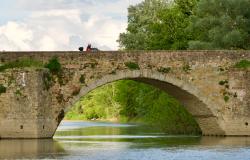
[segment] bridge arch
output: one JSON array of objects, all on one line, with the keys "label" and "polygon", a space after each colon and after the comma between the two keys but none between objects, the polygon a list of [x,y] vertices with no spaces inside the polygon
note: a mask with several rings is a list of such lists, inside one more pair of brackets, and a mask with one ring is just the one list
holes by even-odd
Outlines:
[{"label": "bridge arch", "polygon": [[128,80],[133,80],[151,85],[160,89],[166,92],[170,95],[177,99],[180,103],[184,105],[186,109],[194,118],[197,122],[201,130],[203,135],[225,135],[225,133],[221,127],[219,122],[218,117],[215,106],[212,101],[205,96],[197,87],[187,82],[159,72],[145,69],[147,70],[133,70],[135,71],[128,70],[124,70],[118,71],[115,75],[111,74],[103,76],[102,78],[93,82],[86,87],[82,87],[82,88],[77,96],[75,96],[65,108],[65,113],[71,108],[73,104],[80,100],[80,98],[84,96],[91,91],[97,88],[106,84],[111,83],[115,81],[127,79]]}]

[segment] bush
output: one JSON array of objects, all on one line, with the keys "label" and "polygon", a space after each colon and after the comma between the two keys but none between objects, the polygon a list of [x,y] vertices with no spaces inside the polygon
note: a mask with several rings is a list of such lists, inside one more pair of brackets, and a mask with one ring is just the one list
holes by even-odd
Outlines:
[{"label": "bush", "polygon": [[189,73],[190,70],[191,72],[191,67],[187,64],[182,67],[182,68],[184,72]]},{"label": "bush", "polygon": [[250,61],[248,60],[242,60],[234,65],[236,66],[234,67],[239,68],[244,68],[245,69],[250,68]]},{"label": "bush", "polygon": [[85,84],[85,76],[83,75],[81,75],[79,79],[79,81],[81,84]]},{"label": "bush", "polygon": [[16,68],[32,67],[36,67],[39,68],[43,66],[43,63],[40,61],[35,60],[30,58],[21,58],[23,59],[18,59],[18,60],[6,63],[4,65],[0,66],[0,71],[3,71],[7,69]]},{"label": "bush", "polygon": [[48,68],[49,69],[51,73],[55,74],[59,74],[62,70],[61,64],[60,63],[57,57],[52,57],[54,58],[51,58],[47,64],[46,63],[45,68]]},{"label": "bush", "polygon": [[134,62],[126,62],[125,65],[127,67],[131,70],[139,70],[140,68],[138,64]]},{"label": "bush", "polygon": [[157,69],[158,72],[167,73],[169,73],[171,69],[170,67],[164,68],[165,67],[161,67]]},{"label": "bush", "polygon": [[223,85],[222,86],[226,84],[228,84],[228,80],[223,80],[219,82],[219,85]]},{"label": "bush", "polygon": [[224,96],[224,101],[227,102],[229,101],[229,96]]},{"label": "bush", "polygon": [[1,83],[0,86],[0,96],[2,93],[6,93],[6,87],[4,87]]}]

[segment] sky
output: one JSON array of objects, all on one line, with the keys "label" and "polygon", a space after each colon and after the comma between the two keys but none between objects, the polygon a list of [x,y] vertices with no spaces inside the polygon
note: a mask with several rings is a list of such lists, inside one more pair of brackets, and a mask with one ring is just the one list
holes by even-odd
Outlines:
[{"label": "sky", "polygon": [[129,5],[134,5],[143,1],[141,0],[0,0],[0,51],[56,51],[54,50],[61,51],[77,50],[81,46],[86,47],[88,43],[92,43],[92,47],[96,47],[102,50],[117,50],[119,45],[116,41],[121,33],[125,31],[127,26],[127,9]]}]

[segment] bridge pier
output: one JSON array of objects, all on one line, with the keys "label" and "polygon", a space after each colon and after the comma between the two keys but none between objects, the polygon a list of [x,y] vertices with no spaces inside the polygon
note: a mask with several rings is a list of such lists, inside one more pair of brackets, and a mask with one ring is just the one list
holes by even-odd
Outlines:
[{"label": "bridge pier", "polygon": [[46,70],[22,69],[15,69],[4,72],[0,76],[0,81],[9,84],[8,88],[6,93],[1,94],[0,103],[0,138],[51,138],[53,135],[57,127],[57,123],[55,119],[53,108],[51,108],[51,96],[49,92],[44,88],[43,83],[43,74],[47,72]]}]

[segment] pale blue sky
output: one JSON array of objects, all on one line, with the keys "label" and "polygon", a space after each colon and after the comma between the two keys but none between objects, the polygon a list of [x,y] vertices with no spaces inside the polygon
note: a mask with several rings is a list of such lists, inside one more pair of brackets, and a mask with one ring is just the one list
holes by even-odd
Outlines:
[{"label": "pale blue sky", "polygon": [[0,50],[15,50],[19,51],[24,50],[76,50],[80,46],[86,46],[87,43],[91,43],[96,47],[98,47],[103,50],[116,50],[118,46],[116,42],[120,33],[125,31],[127,24],[127,6],[137,4],[143,0],[0,0]]}]

